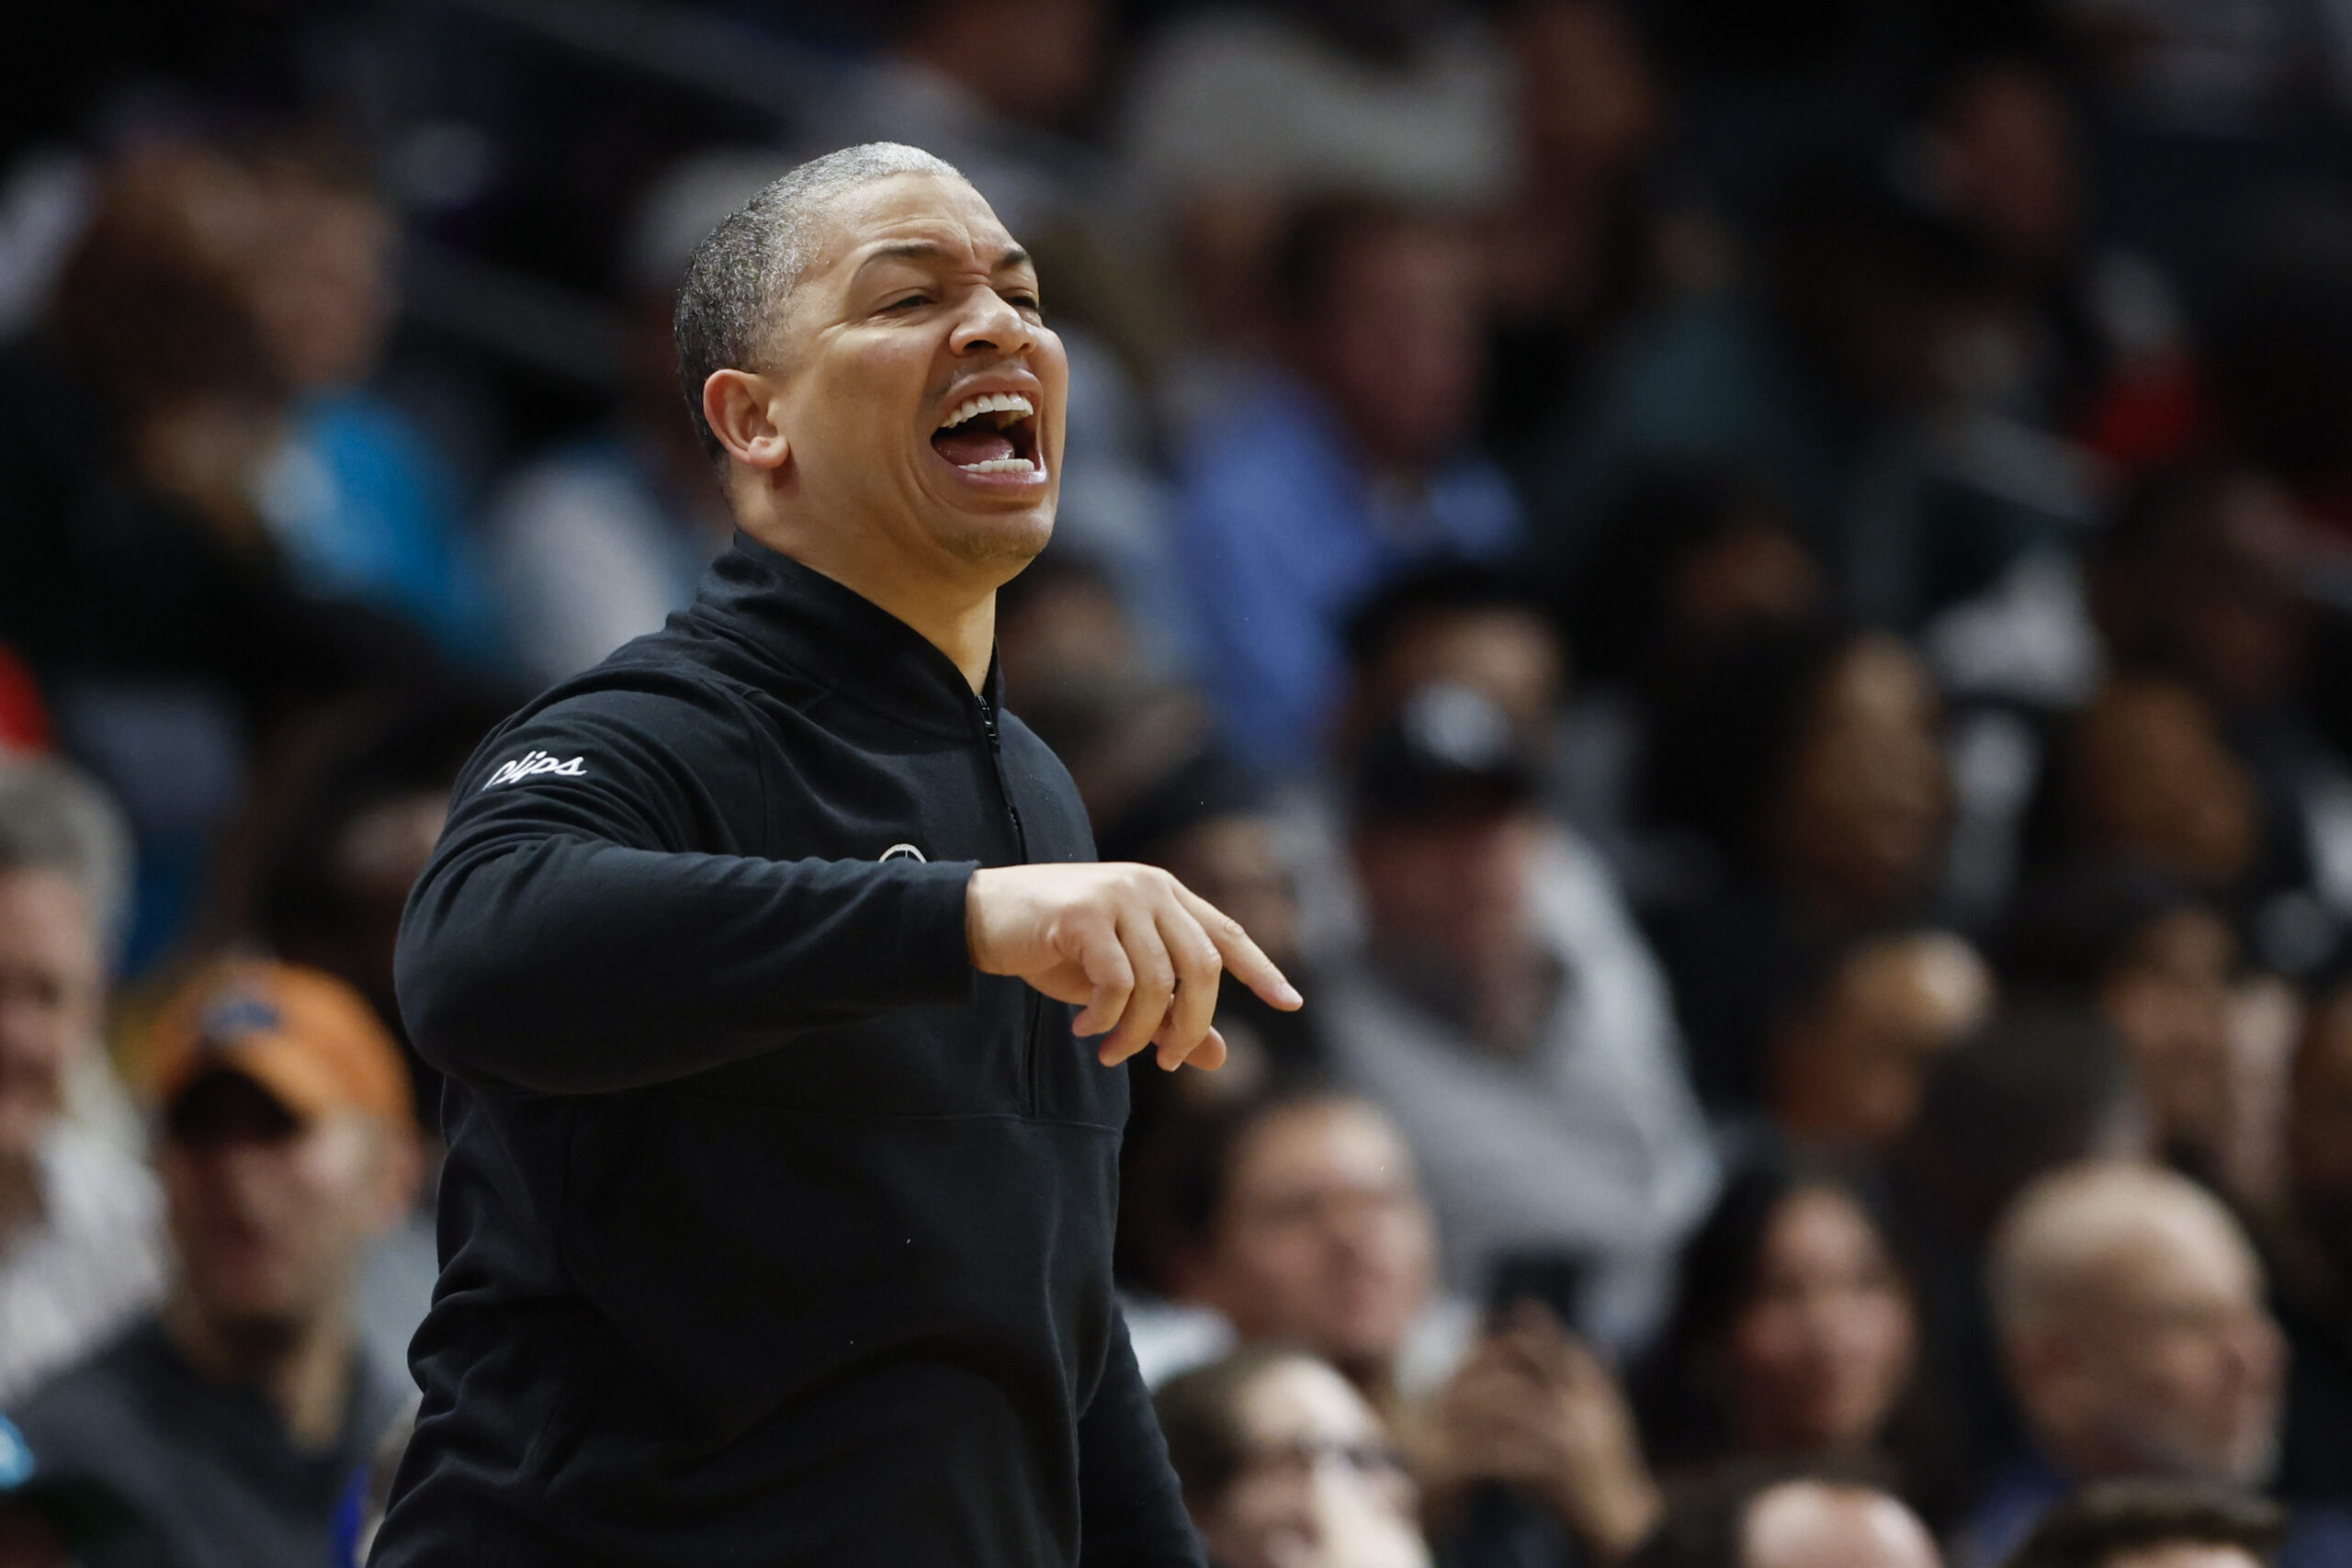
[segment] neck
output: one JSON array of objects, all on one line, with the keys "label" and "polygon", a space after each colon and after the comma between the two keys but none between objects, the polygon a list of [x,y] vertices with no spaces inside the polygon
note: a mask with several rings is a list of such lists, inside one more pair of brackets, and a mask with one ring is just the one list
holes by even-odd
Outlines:
[{"label": "neck", "polygon": [[163,1321],[175,1349],[208,1382],[257,1387],[277,1411],[298,1448],[315,1450],[332,1446],[342,1429],[351,1393],[351,1374],[355,1340],[345,1311],[322,1312],[300,1323],[229,1324],[209,1316],[183,1290],[166,1304]]},{"label": "neck", "polygon": [[845,587],[913,628],[953,661],[976,694],[983,689],[994,650],[997,580],[965,563],[917,559],[880,535],[808,526],[762,507],[739,503],[735,508],[738,523],[750,536]]}]

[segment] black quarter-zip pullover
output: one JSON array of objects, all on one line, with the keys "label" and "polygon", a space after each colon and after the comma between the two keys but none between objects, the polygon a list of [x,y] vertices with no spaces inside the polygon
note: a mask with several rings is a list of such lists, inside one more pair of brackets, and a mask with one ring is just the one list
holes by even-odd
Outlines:
[{"label": "black quarter-zip pullover", "polygon": [[1109,1268],[1126,1082],[1071,1034],[1072,1009],[971,966],[965,936],[966,886],[976,866],[1094,858],[1084,812],[1066,773],[1040,740],[913,629],[821,574],[739,536],[686,613],[526,707],[486,741],[458,782],[446,834],[409,902],[397,964],[401,1009],[420,1050],[447,1072],[438,1289],[410,1357],[425,1400],[372,1562],[382,1568],[785,1565],[832,1568],[1196,1567],[1200,1561],[1112,1292]]}]

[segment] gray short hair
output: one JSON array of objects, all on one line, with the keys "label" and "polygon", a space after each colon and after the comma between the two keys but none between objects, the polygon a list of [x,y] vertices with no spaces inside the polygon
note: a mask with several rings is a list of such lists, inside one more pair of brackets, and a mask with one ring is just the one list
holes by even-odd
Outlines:
[{"label": "gray short hair", "polygon": [[2166,1168],[2116,1161],[2095,1160],[2056,1168],[2036,1179],[2014,1200],[1996,1228],[1987,1251],[1986,1281],[1995,1326],[2005,1342],[2044,1330],[2074,1319],[2086,1292],[2118,1252],[2137,1245],[2202,1233],[2241,1255],[2258,1278],[2260,1264],[2241,1225],[2225,1205],[2204,1188]]},{"label": "gray short hair", "polygon": [[129,907],[132,863],[130,836],[118,808],[101,786],[80,769],[45,757],[0,759],[0,873],[49,871],[66,876],[81,888],[89,905],[96,939],[111,953]]},{"label": "gray short hair", "polygon": [[710,375],[720,368],[753,368],[792,289],[813,257],[824,211],[833,199],[852,189],[894,175],[914,174],[964,178],[952,164],[921,149],[894,142],[873,142],[843,149],[800,164],[771,182],[718,224],[695,249],[678,293],[673,323],[679,379],[691,421],[707,453],[716,460],[724,453],[702,410],[703,387]]}]

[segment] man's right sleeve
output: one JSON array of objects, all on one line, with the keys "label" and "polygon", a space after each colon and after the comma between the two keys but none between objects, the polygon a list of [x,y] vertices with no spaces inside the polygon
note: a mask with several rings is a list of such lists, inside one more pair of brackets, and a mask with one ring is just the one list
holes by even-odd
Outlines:
[{"label": "man's right sleeve", "polygon": [[447,1072],[548,1093],[613,1091],[682,1077],[771,1048],[795,1031],[848,1022],[908,1005],[963,1001],[973,993],[964,915],[972,863],[782,861],[692,852],[680,846],[711,841],[710,826],[761,811],[754,760],[705,736],[740,734],[742,722],[712,695],[603,693],[558,704],[514,727],[460,778],[447,829],[406,908],[395,970],[402,1015],[422,1054]]}]

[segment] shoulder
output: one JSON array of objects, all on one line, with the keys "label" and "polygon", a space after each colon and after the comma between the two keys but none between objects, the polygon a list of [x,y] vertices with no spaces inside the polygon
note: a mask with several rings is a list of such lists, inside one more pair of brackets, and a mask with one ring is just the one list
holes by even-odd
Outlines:
[{"label": "shoulder", "polygon": [[[517,745],[598,744],[646,761],[675,755],[682,750],[740,746],[751,719],[747,706],[728,680],[662,649],[658,635],[631,645],[596,668],[550,687],[490,735],[461,778],[461,787],[482,788],[503,763],[517,760]],[[566,758],[537,770],[540,773],[564,773]],[[525,775],[514,770],[499,782]]]},{"label": "shoulder", "polygon": [[86,1462],[127,1439],[133,1440],[152,1426],[144,1412],[167,1365],[158,1324],[147,1317],[45,1382],[9,1412],[40,1465],[51,1467]]},{"label": "shoulder", "polygon": [[616,660],[550,689],[490,734],[462,772],[453,790],[451,825],[495,829],[502,822],[571,823],[586,829],[638,825],[647,847],[686,847],[708,837],[696,825],[741,819],[758,806],[764,785],[757,726],[746,702],[727,681],[684,660],[648,655]]}]

